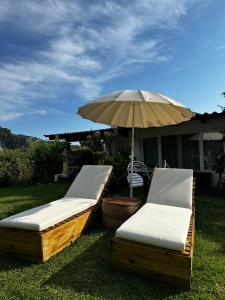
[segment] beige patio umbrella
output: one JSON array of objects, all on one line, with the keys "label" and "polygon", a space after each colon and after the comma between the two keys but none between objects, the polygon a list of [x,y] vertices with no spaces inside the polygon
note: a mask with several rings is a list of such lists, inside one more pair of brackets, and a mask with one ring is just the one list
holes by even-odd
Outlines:
[{"label": "beige patio umbrella", "polygon": [[193,115],[192,111],[181,104],[164,95],[148,91],[138,90],[125,90],[123,91],[116,91],[88,103],[78,109],[78,114],[84,118],[94,122],[106,124],[112,126],[125,127],[132,128],[131,159],[131,174],[130,197],[133,195],[132,187],[133,177],[134,143],[134,128],[160,127],[163,126],[177,124],[191,119]]}]

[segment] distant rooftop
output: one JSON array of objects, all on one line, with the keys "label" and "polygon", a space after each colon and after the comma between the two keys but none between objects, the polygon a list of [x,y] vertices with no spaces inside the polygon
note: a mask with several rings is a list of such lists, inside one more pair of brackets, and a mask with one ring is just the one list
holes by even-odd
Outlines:
[{"label": "distant rooftop", "polygon": [[[92,136],[97,130],[103,138],[104,133],[106,132],[110,132],[114,129],[110,128],[106,129],[92,130],[84,131],[68,132],[62,133],[44,134],[44,136],[48,138],[50,140],[60,139],[64,139],[70,142],[79,141],[86,141],[88,136]],[[205,113],[201,114],[197,113],[195,115],[190,121],[197,120],[201,120],[202,122],[206,122],[207,120],[221,118],[225,118],[225,111],[221,112]],[[129,128],[119,128],[121,134],[122,134],[127,137]]]},{"label": "distant rooftop", "polygon": [[49,138],[49,140],[60,139],[65,139],[69,141],[82,141],[86,140],[88,136],[92,135],[97,131],[103,136],[104,133],[106,132],[110,132],[111,130],[111,128],[109,128],[107,129],[91,130],[85,131],[67,132],[63,133],[45,134],[44,136]]}]

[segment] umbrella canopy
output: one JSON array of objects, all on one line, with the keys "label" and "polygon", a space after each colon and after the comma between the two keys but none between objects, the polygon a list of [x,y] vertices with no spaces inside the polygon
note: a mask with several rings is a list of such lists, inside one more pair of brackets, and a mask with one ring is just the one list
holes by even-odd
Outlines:
[{"label": "umbrella canopy", "polygon": [[78,109],[78,114],[84,118],[99,123],[108,124],[106,125],[132,128],[131,164],[131,173],[130,196],[132,197],[133,168],[134,148],[134,127],[140,128],[155,127],[177,124],[191,119],[194,115],[191,110],[179,103],[166,96],[154,92],[139,90],[125,90],[123,91],[119,91],[113,92],[105,96],[99,98],[83,106]]},{"label": "umbrella canopy", "polygon": [[79,108],[78,113],[84,118],[94,121],[94,122],[106,124],[112,126],[127,127],[132,128],[133,126],[138,128],[157,127],[168,125],[177,124],[189,120],[193,115],[190,109],[185,108],[183,105],[166,96],[148,91],[136,90],[126,90],[124,91],[119,91],[113,92],[105,96],[99,98]]}]

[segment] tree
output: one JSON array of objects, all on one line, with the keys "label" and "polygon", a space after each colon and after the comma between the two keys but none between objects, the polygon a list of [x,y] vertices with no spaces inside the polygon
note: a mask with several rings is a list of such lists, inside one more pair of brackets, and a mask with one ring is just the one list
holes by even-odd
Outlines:
[{"label": "tree", "polygon": [[97,152],[102,152],[104,149],[101,137],[101,133],[99,131],[95,131],[92,135],[87,136],[87,140],[79,143],[83,146],[90,148],[92,151]]},{"label": "tree", "polygon": [[[225,110],[225,106],[219,105],[218,104],[218,108],[219,106],[223,113]],[[225,98],[225,92],[222,92],[222,94]]]}]

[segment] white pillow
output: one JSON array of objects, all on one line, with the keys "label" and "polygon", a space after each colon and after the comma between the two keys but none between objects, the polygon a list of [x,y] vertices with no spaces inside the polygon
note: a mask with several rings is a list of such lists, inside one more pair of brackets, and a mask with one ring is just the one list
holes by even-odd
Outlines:
[{"label": "white pillow", "polygon": [[184,169],[162,168],[154,168],[153,176],[147,200],[148,203],[152,203],[171,206],[187,208],[192,209],[192,200],[193,178],[193,170],[189,169]]},{"label": "white pillow", "polygon": [[75,179],[65,196],[66,197],[85,198],[92,199],[98,201],[104,188],[107,181],[112,171],[113,166],[105,165],[84,165]]},{"label": "white pillow", "polygon": [[149,203],[144,205],[141,209],[118,228],[116,232],[116,237],[137,242],[154,246],[183,251],[185,247],[188,232],[192,210],[184,208],[167,206],[166,205],[150,204]]}]

